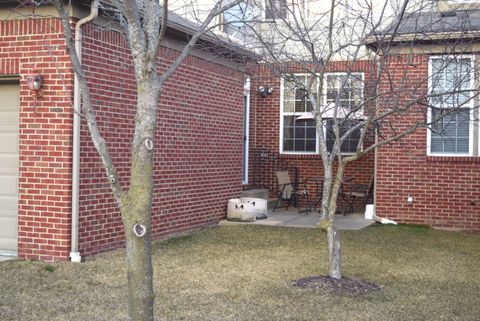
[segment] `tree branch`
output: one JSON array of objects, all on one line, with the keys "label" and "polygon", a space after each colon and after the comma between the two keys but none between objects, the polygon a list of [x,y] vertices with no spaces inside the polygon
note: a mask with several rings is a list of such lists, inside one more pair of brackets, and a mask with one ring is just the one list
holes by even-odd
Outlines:
[{"label": "tree branch", "polygon": [[81,92],[82,100],[82,113],[86,119],[89,130],[95,147],[99,153],[112,189],[116,201],[120,208],[122,204],[123,189],[119,181],[117,172],[112,159],[107,145],[100,132],[96,119],[96,114],[91,99],[88,88],[87,81],[85,77],[84,71],[75,48],[75,43],[70,24],[68,14],[61,0],[54,0],[53,2],[59,14],[62,24],[67,47],[73,66],[74,71],[78,81]]}]

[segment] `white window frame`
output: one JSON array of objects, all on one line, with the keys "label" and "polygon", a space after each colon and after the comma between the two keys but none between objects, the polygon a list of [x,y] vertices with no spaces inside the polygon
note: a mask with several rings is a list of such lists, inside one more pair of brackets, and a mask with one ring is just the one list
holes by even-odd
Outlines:
[{"label": "white window frame", "polygon": [[[319,139],[318,134],[316,129],[316,135],[315,151],[310,152],[290,151],[284,151],[283,145],[284,135],[284,116],[297,116],[299,117],[308,113],[309,112],[301,112],[303,113],[295,112],[284,112],[284,84],[285,80],[283,76],[281,79],[280,92],[280,128],[279,133],[280,131],[279,142],[279,154],[300,155],[314,155],[319,153]],[[293,76],[298,77],[312,76],[311,74],[305,73],[297,73]]]},{"label": "white window frame", "polygon": [[[290,151],[285,151],[283,146],[284,134],[284,116],[297,116],[299,117],[308,113],[309,112],[284,112],[284,84],[285,80],[283,76],[281,79],[280,92],[280,112],[279,149],[279,154],[294,155],[310,155],[319,154],[319,139],[317,130],[316,135],[315,151],[310,152]],[[321,100],[324,106],[327,104],[327,75],[347,75],[345,76],[353,75],[360,75],[362,84],[361,91],[361,96],[362,102],[364,99],[364,83],[365,79],[364,72],[354,72],[350,73],[346,72],[330,72],[324,74],[322,94],[323,96]],[[327,133],[327,119],[324,119],[323,135],[326,143]],[[312,76],[311,74],[305,73],[297,73],[293,76],[298,77]],[[342,152],[342,155],[351,155],[356,154],[353,152]],[[363,115],[363,106],[361,112]],[[363,149],[363,144],[361,148]]]},{"label": "white window frame", "polygon": [[[340,76],[344,75],[348,77],[350,75],[360,75],[361,77],[361,81],[362,85],[361,90],[361,100],[364,101],[364,89],[365,79],[364,72],[329,72],[324,74],[323,85],[323,99],[322,101],[325,106],[327,103],[327,79],[329,75],[336,75]],[[326,121],[324,121],[324,132],[325,142],[327,138],[326,135],[327,128],[326,127]],[[343,156],[344,155],[353,155],[356,153],[354,152],[341,152]],[[363,105],[360,111],[363,116]],[[363,142],[361,148],[363,149]]]},{"label": "white window frame", "polygon": [[[232,39],[235,41],[240,42],[243,40],[244,32],[246,32],[246,23],[242,23],[243,27],[243,32],[241,31],[235,34],[228,34],[226,30],[226,26],[225,25],[227,21],[225,17],[225,14],[230,10],[235,7],[240,5],[244,3],[242,2],[226,10],[219,15],[217,19],[219,24],[218,29],[223,35]],[[238,34],[243,35],[239,37]],[[253,8],[252,6],[252,10],[254,10]]]},{"label": "white window frame", "polygon": [[[468,157],[473,156],[474,138],[474,124],[473,124],[475,120],[474,115],[474,99],[470,99],[469,106],[465,105],[465,106],[461,108],[470,108],[469,118],[470,116],[469,127],[469,149],[468,153],[435,153],[431,151],[431,138],[432,134],[431,132],[430,125],[427,129],[427,156],[441,156],[448,157],[452,156],[457,157]],[[470,59],[471,68],[470,81],[470,89],[474,88],[475,73],[474,69],[475,61],[475,55],[433,55],[429,57],[428,66],[428,94],[430,94],[432,90],[432,75],[433,69],[432,60],[437,59],[453,59],[451,58],[463,59],[467,58]],[[432,119],[432,107],[429,106],[427,113],[427,123],[430,123]],[[474,93],[470,93],[471,96]]]}]

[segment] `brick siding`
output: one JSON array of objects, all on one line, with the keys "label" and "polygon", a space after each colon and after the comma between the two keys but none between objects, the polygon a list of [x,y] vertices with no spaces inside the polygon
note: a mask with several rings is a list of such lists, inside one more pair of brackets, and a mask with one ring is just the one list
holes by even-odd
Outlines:
[{"label": "brick siding", "polygon": [[[243,91],[244,74],[207,60],[191,56],[180,67],[165,85],[159,103],[154,176],[154,191],[152,217],[154,239],[215,224],[225,216],[227,200],[240,194],[241,186]],[[129,174],[131,137],[133,132],[136,92],[131,59],[125,40],[118,32],[101,30],[90,23],[84,33],[84,63],[101,130],[109,146],[122,183],[126,189]],[[101,163],[88,133],[85,121],[82,125],[80,212],[80,250],[83,256],[115,248],[123,245],[124,238],[120,215],[117,209]],[[179,52],[165,48],[160,55],[164,58],[159,68],[165,68]]]},{"label": "brick siding", "polygon": [[[71,107],[72,85],[73,78],[70,61],[66,54],[63,37],[59,34],[61,27],[57,19],[39,19],[37,20],[0,21],[0,75],[18,77],[20,88],[19,155],[18,254],[20,258],[49,261],[56,260],[67,260],[70,249],[71,183],[72,119]],[[35,69],[44,77],[43,96],[35,99],[26,85],[26,76]]]},{"label": "brick siding", "polygon": [[[265,148],[273,152],[278,153],[281,158],[287,161],[289,165],[297,167],[300,181],[314,177],[323,177],[323,164],[319,155],[307,155],[279,154],[280,130],[280,108],[281,80],[280,76],[267,66],[261,66],[255,70],[252,79],[252,88],[250,120],[250,155],[253,155],[253,150]],[[374,154],[370,153],[358,160],[348,165],[345,172],[345,177],[354,177],[354,182],[361,184],[369,184],[374,171]],[[344,72],[351,70],[358,72],[363,72],[367,83],[371,66],[369,61],[358,62],[354,65],[344,62],[334,62],[328,67],[328,72]],[[259,95],[256,91],[259,86],[268,86],[274,88],[273,94],[264,98]],[[301,66],[296,66],[292,64],[287,67],[292,72],[302,72]],[[315,195],[314,184],[309,184],[310,193]],[[252,157],[250,159],[250,170],[254,166]],[[360,204],[356,204],[357,210],[363,210]],[[348,184],[344,188],[349,189]],[[339,201],[339,207],[343,205]],[[254,177],[250,177],[251,182]],[[272,193],[271,197],[276,197]],[[252,169],[249,174],[252,175]]]},{"label": "brick siding", "polygon": [[[243,90],[244,74],[231,67],[196,57],[189,57],[165,85],[159,105],[159,116],[156,140],[154,201],[152,222],[154,239],[215,224],[225,216],[227,199],[238,196],[241,189]],[[20,88],[20,142],[18,244],[20,258],[50,261],[68,260],[70,249],[71,202],[72,113],[73,77],[70,61],[65,49],[60,22],[54,19],[0,21],[0,75],[19,76]],[[103,30],[88,24],[85,28],[84,62],[101,131],[109,145],[123,185],[127,188],[130,157],[130,139],[133,128],[136,89],[130,55],[124,38],[119,32]],[[86,256],[123,246],[124,241],[120,215],[112,196],[102,165],[83,121],[81,131],[81,165],[79,246],[81,255]],[[43,97],[34,99],[26,85],[26,77],[34,68],[44,77]],[[160,68],[164,68],[179,52],[165,48],[161,53],[165,60]]]},{"label": "brick siding", "polygon": [[[480,172],[479,168],[480,157],[455,157],[427,156],[427,133],[425,129],[421,129],[401,140],[401,143],[394,143],[378,149],[376,208],[377,215],[395,220],[402,223],[422,224],[443,229],[480,230]],[[379,103],[388,108],[393,104],[400,105],[408,104],[425,94],[428,87],[426,81],[428,74],[428,55],[406,56],[390,57],[387,66],[389,73],[388,77],[383,78],[380,84],[380,90],[386,92],[390,91],[390,80],[393,79],[395,88],[408,88],[410,92],[385,96]],[[406,124],[413,124],[417,121],[423,121],[426,114],[424,105],[414,105],[411,111],[390,124],[397,130],[404,129]],[[407,196],[412,196],[414,200],[413,204],[407,204]],[[392,133],[385,132],[386,137]]]}]

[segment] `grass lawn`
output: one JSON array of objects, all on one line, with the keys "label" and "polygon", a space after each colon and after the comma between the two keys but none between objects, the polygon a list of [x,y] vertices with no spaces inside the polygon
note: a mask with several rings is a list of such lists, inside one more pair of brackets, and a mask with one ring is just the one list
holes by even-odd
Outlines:
[{"label": "grass lawn", "polygon": [[[333,294],[325,290],[293,287],[292,281],[305,277],[323,274],[328,270],[325,236],[320,230],[253,226],[224,226],[204,230],[190,235],[156,243],[154,247],[154,264],[157,320],[341,320],[463,320],[480,321],[480,235],[439,231],[407,226],[375,226],[359,231],[342,231],[343,244],[344,275],[369,281],[381,286],[381,291],[361,296]],[[123,266],[124,252],[120,250],[102,255],[83,264],[10,261],[0,263],[0,321],[106,320],[111,321],[127,319],[125,270]]]}]

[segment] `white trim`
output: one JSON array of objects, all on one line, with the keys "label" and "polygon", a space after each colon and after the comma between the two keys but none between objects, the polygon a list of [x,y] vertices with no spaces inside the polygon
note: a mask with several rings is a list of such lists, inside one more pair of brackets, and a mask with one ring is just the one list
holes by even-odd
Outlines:
[{"label": "white trim", "polygon": [[[323,99],[324,97],[323,104],[327,106],[327,77],[330,75],[336,75],[340,76],[345,75],[348,77],[350,75],[360,75],[361,77],[361,85],[362,83],[361,92],[361,100],[364,101],[364,87],[365,79],[364,72],[329,72],[324,74],[324,80],[323,78],[324,83],[323,88]],[[361,113],[363,116],[363,105],[362,107]]]},{"label": "white trim", "polygon": [[281,154],[285,153],[283,151],[283,135],[284,129],[283,131],[284,124],[283,115],[284,99],[283,101],[284,93],[284,77],[282,76],[280,80],[280,100],[279,109],[280,107],[279,114],[280,121],[279,124],[279,153]]},{"label": "white trim", "polygon": [[[346,75],[347,77],[350,75],[360,75],[361,77],[361,99],[363,103],[364,101],[364,93],[365,79],[364,72],[329,72],[324,74],[324,80],[323,78],[324,83],[323,88],[323,96],[324,100],[323,101],[324,105],[330,104],[328,103],[327,102],[327,79],[328,75]],[[348,155],[353,155],[356,153],[354,152],[342,152],[340,147],[340,151],[341,155],[350,156]],[[364,114],[364,106],[362,106],[362,109],[357,112],[363,116]],[[326,140],[326,124],[324,124],[324,136]],[[360,128],[360,136],[362,132],[362,128]],[[363,151],[363,141],[362,144],[361,148]]]},{"label": "white trim", "polygon": [[[304,112],[300,113],[296,112],[284,112],[284,85],[285,77],[282,75],[280,85],[280,111],[279,146],[279,153],[286,155],[315,155],[319,154],[319,138],[316,130],[316,138],[315,151],[310,152],[290,151],[284,151],[283,141],[284,135],[284,116],[294,116],[298,115],[300,117],[310,112]],[[324,82],[323,87],[321,100],[324,106],[328,105],[327,104],[327,79],[328,75],[360,75],[362,84],[361,91],[361,99],[364,100],[364,72],[329,72],[324,74],[323,81]],[[293,77],[306,77],[313,75],[309,73],[295,73]],[[342,155],[351,155],[356,154],[353,152],[341,152]],[[324,123],[323,130],[323,134],[326,139],[326,131],[327,129]],[[363,116],[363,107],[361,112]],[[319,85],[317,82],[317,88]],[[325,121],[328,119],[324,119]],[[362,147],[363,150],[363,144]]]},{"label": "white trim", "polygon": [[[474,128],[474,124],[473,124],[475,120],[473,112],[474,110],[474,99],[470,99],[469,105],[461,108],[470,108],[470,112],[469,131],[469,149],[468,153],[431,153],[431,131],[429,127],[427,127],[427,140],[426,144],[427,148],[427,156],[442,156],[447,157],[451,156],[460,157],[468,157],[473,156]],[[474,87],[475,73],[474,69],[475,65],[475,55],[433,55],[429,57],[428,66],[428,94],[430,94],[432,89],[432,59],[441,59],[450,58],[463,59],[467,58],[470,59],[471,68],[470,81],[470,88],[473,89]],[[432,120],[432,108],[428,106],[427,115],[427,124]]]},{"label": "white trim", "polygon": [[[249,140],[250,106],[250,91],[251,87],[250,76],[246,76],[244,84],[244,93],[243,95],[244,99],[242,102],[244,110],[244,115],[246,119],[245,119],[243,123],[245,127],[244,128],[244,133],[246,137],[244,141],[242,138],[242,147],[245,146],[245,154],[242,153],[242,184],[248,184],[249,154]],[[246,96],[246,101],[245,99]]]},{"label": "white trim", "polygon": [[[319,153],[319,143],[318,134],[316,133],[315,151],[310,152],[290,151],[284,151],[283,145],[284,131],[284,116],[294,116],[298,115],[299,116],[307,114],[309,112],[301,112],[303,113],[295,112],[283,112],[284,108],[284,77],[282,76],[280,80],[280,109],[279,116],[280,114],[279,143],[279,153],[287,155],[315,155]],[[297,73],[293,75],[295,76],[302,77],[311,76],[311,74],[305,73]]]}]

